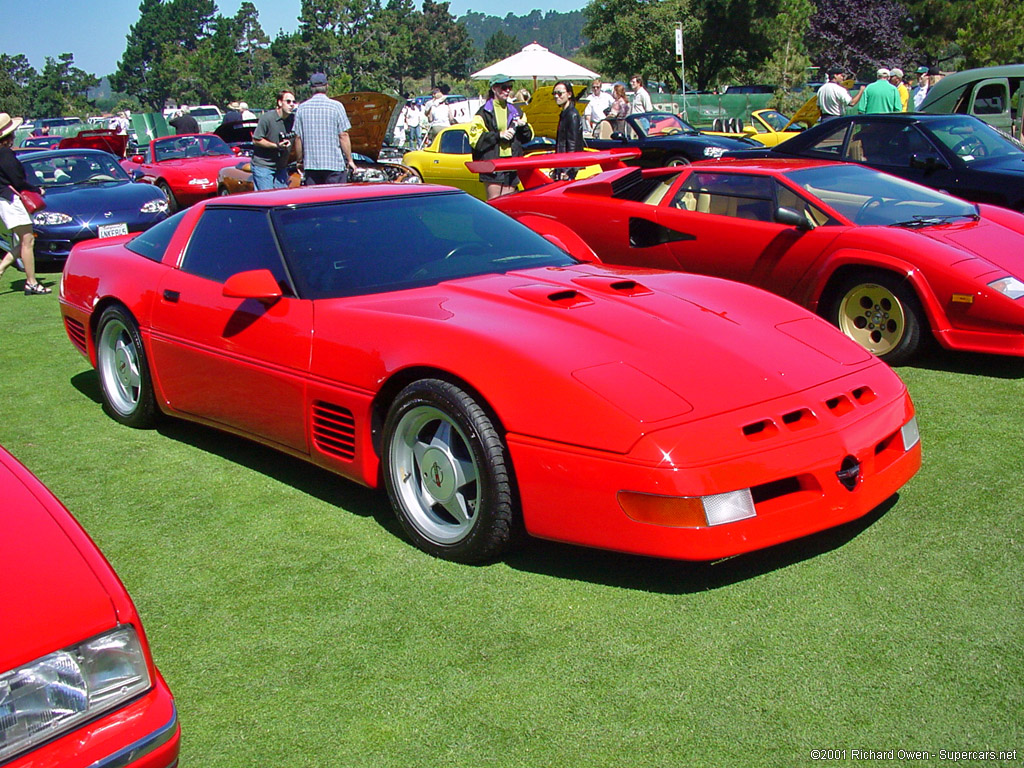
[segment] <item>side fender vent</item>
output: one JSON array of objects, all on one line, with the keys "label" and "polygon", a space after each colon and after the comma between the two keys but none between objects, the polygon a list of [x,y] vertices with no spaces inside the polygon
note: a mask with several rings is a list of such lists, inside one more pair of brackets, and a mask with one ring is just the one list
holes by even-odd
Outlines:
[{"label": "side fender vent", "polygon": [[86,333],[83,324],[79,321],[69,317],[65,317],[65,326],[68,337],[74,346],[83,354],[87,354]]},{"label": "side fender vent", "polygon": [[312,434],[314,446],[323,453],[346,460],[352,460],[355,456],[355,422],[352,412],[345,408],[321,401],[315,401],[313,405],[312,418]]}]

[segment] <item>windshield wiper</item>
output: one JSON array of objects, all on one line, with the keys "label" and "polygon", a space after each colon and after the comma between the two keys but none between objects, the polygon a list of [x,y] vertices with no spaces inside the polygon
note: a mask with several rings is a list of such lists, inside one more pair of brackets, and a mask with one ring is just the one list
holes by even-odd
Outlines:
[{"label": "windshield wiper", "polygon": [[976,211],[975,213],[953,214],[921,215],[916,215],[910,220],[895,223],[890,226],[909,228],[920,228],[939,225],[961,218],[969,218],[975,221],[980,220],[980,216]]}]

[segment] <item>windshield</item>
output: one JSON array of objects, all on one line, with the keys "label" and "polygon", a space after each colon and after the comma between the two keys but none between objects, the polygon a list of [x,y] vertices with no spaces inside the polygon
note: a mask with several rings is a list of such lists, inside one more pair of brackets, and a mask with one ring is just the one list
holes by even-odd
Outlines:
[{"label": "windshield", "polygon": [[129,182],[130,178],[110,154],[100,152],[64,154],[42,158],[30,156],[21,159],[29,183],[44,188],[62,187],[83,184],[100,184],[114,182]]},{"label": "windshield", "polygon": [[783,131],[789,122],[789,118],[777,111],[773,110],[764,110],[758,113],[758,116],[775,131]]},{"label": "windshield", "polygon": [[682,133],[687,134],[694,134],[698,131],[692,126],[674,114],[665,112],[648,112],[635,116],[634,121],[647,137],[668,136]]},{"label": "windshield", "polygon": [[868,225],[896,225],[909,226],[944,223],[961,218],[977,218],[977,206],[923,186],[861,166],[849,165],[830,165],[793,171],[787,174],[789,179],[854,223]]},{"label": "windshield", "polygon": [[273,211],[275,228],[300,296],[312,299],[334,298],[384,292],[435,284],[441,281],[535,267],[566,266],[576,261],[545,239],[488,205],[464,193],[405,196],[284,208]]},{"label": "windshield", "polygon": [[938,141],[943,144],[967,164],[998,158],[1024,157],[1024,145],[979,120],[969,117],[950,116],[946,119],[929,121],[924,124]]},{"label": "windshield", "polygon": [[187,135],[167,138],[159,140],[153,143],[153,148],[156,161],[191,158],[210,156],[233,155],[231,149],[220,137],[210,134],[202,134],[200,135]]}]

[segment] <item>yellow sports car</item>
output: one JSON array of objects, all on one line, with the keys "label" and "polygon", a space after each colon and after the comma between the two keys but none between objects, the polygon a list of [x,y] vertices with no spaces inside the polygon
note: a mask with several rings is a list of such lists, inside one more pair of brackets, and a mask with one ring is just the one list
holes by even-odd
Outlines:
[{"label": "yellow sports car", "polygon": [[744,124],[738,121],[732,125],[721,125],[726,121],[716,120],[712,131],[703,131],[708,134],[733,138],[748,138],[763,144],[768,147],[772,147],[799,133],[801,129],[792,123],[791,119],[774,109],[760,109],[752,112],[749,122]]},{"label": "yellow sports car", "polygon": [[[403,164],[414,170],[425,183],[446,185],[461,189],[480,199],[486,199],[484,187],[478,176],[467,169],[466,163],[472,161],[472,150],[468,133],[469,123],[449,126],[436,135],[429,146],[408,152],[403,157]],[[541,138],[531,141],[524,147],[527,155],[554,151],[554,140]],[[592,166],[578,170],[577,179],[585,178],[601,171],[600,167]]]}]

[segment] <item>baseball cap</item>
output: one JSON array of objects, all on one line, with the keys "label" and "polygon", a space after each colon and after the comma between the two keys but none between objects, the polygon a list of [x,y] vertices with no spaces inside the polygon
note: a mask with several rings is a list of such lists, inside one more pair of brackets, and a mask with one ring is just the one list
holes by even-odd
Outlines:
[{"label": "baseball cap", "polygon": [[328,83],[327,76],[323,73],[318,72],[311,75],[309,82],[310,87],[315,87],[326,86]]},{"label": "baseball cap", "polygon": [[887,68],[879,68],[876,73],[876,76],[880,78],[888,78],[890,75],[890,70]]},{"label": "baseball cap", "polygon": [[924,74],[928,73],[929,69],[928,67],[924,66],[919,66],[916,70],[917,75],[918,74]]},{"label": "baseball cap", "polygon": [[511,83],[514,79],[506,75],[500,74],[494,74],[489,80],[489,86],[494,86],[500,84]]},{"label": "baseball cap", "polygon": [[889,73],[890,77],[897,77],[902,78],[904,74],[902,70],[897,67],[893,67]]}]

